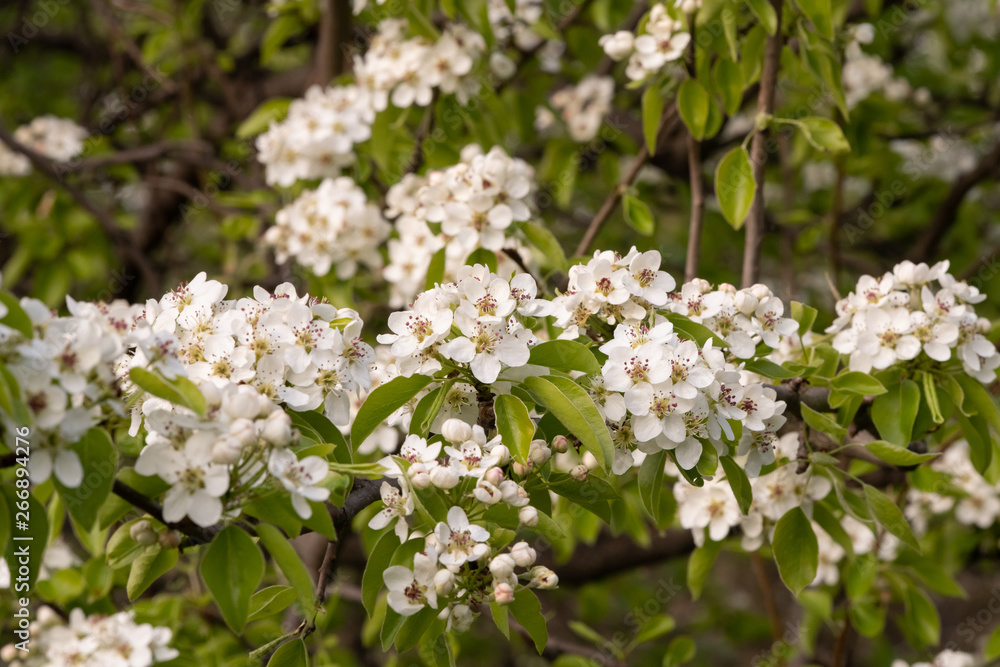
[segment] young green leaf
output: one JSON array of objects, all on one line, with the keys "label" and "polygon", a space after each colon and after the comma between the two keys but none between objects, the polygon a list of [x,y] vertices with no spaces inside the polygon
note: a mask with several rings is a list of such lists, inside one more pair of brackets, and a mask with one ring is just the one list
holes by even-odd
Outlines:
[{"label": "young green leaf", "polygon": [[742,70],[738,64],[732,60],[726,59],[721,59],[716,62],[713,71],[714,83],[720,94],[726,114],[732,116],[738,113],[742,103],[744,84]]},{"label": "young green leaf", "polygon": [[898,384],[888,387],[886,393],[876,397],[872,405],[871,413],[872,419],[882,439],[901,447],[906,447],[911,443],[913,427],[920,404],[920,389],[916,383],[910,380],[903,380]]},{"label": "young green leaf", "polygon": [[695,79],[687,79],[681,85],[678,92],[677,108],[682,119],[694,138],[700,141],[704,138],[706,127],[708,121],[710,101],[708,93],[703,85]]},{"label": "young green leaf", "polygon": [[315,606],[315,595],[311,576],[301,558],[286,537],[275,527],[266,523],[259,523],[256,528],[261,543],[270,554],[275,563],[295,590],[302,607],[306,612],[310,612]]},{"label": "young green leaf", "polygon": [[526,464],[532,438],[535,431],[535,426],[524,403],[517,397],[507,394],[496,396],[495,405],[496,425],[502,441],[508,448],[513,458],[521,463]]},{"label": "young green leaf", "polygon": [[129,600],[136,600],[154,581],[174,567],[178,560],[178,551],[174,549],[166,549],[156,545],[148,547],[132,562],[127,582],[126,589]]},{"label": "young green leaf", "polygon": [[351,429],[351,443],[354,448],[359,447],[370,434],[390,415],[397,409],[405,404],[431,382],[433,378],[420,374],[409,377],[399,376],[377,387],[369,394],[360,408]]},{"label": "young green leaf", "polygon": [[732,457],[727,455],[720,458],[727,479],[737,500],[740,509],[744,515],[747,515],[753,500],[751,485],[746,473],[733,459]]},{"label": "young green leaf", "polygon": [[769,35],[774,35],[777,29],[777,15],[769,0],[745,0],[753,13],[761,23]]},{"label": "young green leaf", "polygon": [[850,146],[839,125],[830,119],[818,117],[806,117],[798,120],[798,125],[806,139],[818,150],[833,153],[850,152]]},{"label": "young green leaf", "polygon": [[280,646],[273,654],[267,664],[267,667],[308,667],[308,656],[304,641],[301,639],[295,639]]},{"label": "young green leaf", "polygon": [[725,155],[719,163],[715,176],[715,189],[724,217],[734,229],[740,229],[748,214],[755,195],[756,185],[749,156],[744,148],[738,146]]},{"label": "young green leaf", "polygon": [[795,507],[783,515],[776,525],[772,542],[772,548],[781,578],[787,586],[796,596],[815,579],[818,566],[818,542],[810,521],[800,507]]},{"label": "young green leaf", "polygon": [[246,622],[252,622],[269,616],[284,610],[296,600],[296,591],[292,587],[281,585],[275,585],[263,589],[253,594],[249,602],[249,614]]},{"label": "young green leaf", "polygon": [[157,372],[153,372],[141,367],[134,367],[128,372],[131,381],[146,392],[180,406],[186,407],[201,415],[205,415],[206,403],[204,396],[194,383],[186,377],[180,376],[169,380]]},{"label": "young green leaf", "polygon": [[621,197],[624,218],[627,224],[639,233],[645,236],[651,236],[655,230],[655,223],[651,212],[648,206],[638,198],[631,195],[626,194]]},{"label": "young green leaf", "polygon": [[109,436],[103,429],[92,428],[77,442],[68,448],[78,454],[83,470],[82,482],[75,488],[66,488],[55,475],[54,482],[65,505],[72,517],[86,529],[90,529],[96,522],[100,508],[111,492],[116,472],[116,456],[114,447]]},{"label": "young green leaf", "polygon": [[831,386],[843,392],[863,396],[876,396],[888,393],[883,384],[869,374],[855,371],[851,371],[839,375],[831,381]]},{"label": "young green leaf", "polygon": [[814,26],[817,33],[828,40],[832,40],[834,37],[832,18],[831,0],[795,0],[795,3]]},{"label": "young green leaf", "polygon": [[209,546],[200,565],[201,576],[218,605],[226,624],[236,633],[241,632],[247,620],[250,598],[264,574],[264,560],[259,548],[252,538],[238,527],[230,525],[222,529]]},{"label": "young green leaf", "polygon": [[936,457],[937,453],[931,453],[921,454],[885,441],[879,440],[865,444],[865,448],[881,460],[892,465],[899,466],[914,466]]},{"label": "young green leaf", "polygon": [[531,348],[528,363],[566,372],[573,371],[579,371],[589,375],[599,375],[601,371],[601,366],[591,349],[584,345],[575,341],[565,340],[554,340],[540,343]]},{"label": "young green leaf", "polygon": [[659,127],[663,111],[664,103],[659,86],[654,84],[647,87],[642,96],[642,109],[643,131],[646,144],[650,156],[655,155]]},{"label": "young green leaf", "polygon": [[533,376],[524,380],[522,384],[536,399],[537,403],[543,405],[568,429],[579,439],[585,448],[593,454],[602,468],[609,471],[614,455],[614,445],[604,420],[593,401],[583,388],[570,379],[553,376]]},{"label": "young green leaf", "polygon": [[535,593],[531,589],[523,588],[515,593],[513,601],[508,606],[510,612],[521,626],[525,628],[535,645],[537,651],[540,655],[548,642],[548,635],[546,623],[541,611],[541,605]]},{"label": "young green leaf", "polygon": [[865,498],[873,516],[884,528],[897,537],[903,542],[919,552],[920,547],[912,532],[910,526],[899,507],[886,495],[871,485],[865,484],[863,488]]},{"label": "young green leaf", "polygon": [[686,581],[693,599],[699,599],[704,585],[721,548],[722,542],[707,540],[702,546],[693,550],[688,561]]}]

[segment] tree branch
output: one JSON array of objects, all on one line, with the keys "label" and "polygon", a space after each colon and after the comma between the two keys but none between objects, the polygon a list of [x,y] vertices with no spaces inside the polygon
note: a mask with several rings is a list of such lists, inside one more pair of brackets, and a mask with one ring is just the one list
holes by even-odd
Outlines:
[{"label": "tree branch", "polygon": [[912,252],[913,261],[926,261],[932,258],[946,233],[959,219],[958,213],[965,196],[979,183],[988,177],[1000,167],[1000,141],[991,152],[982,158],[973,170],[962,175],[953,185],[945,199],[939,207],[926,232]]},{"label": "tree branch", "polygon": [[[586,253],[603,225],[610,216],[616,205],[650,157],[648,146],[644,143],[626,175],[610,194],[589,225],[575,251],[575,255],[580,256]],[[657,133],[657,138],[665,134],[679,118],[675,104],[671,104],[664,112],[661,117]]]},{"label": "tree branch", "polygon": [[[746,223],[745,249],[742,272],[742,287],[747,288],[759,281],[761,244],[763,239],[765,206],[764,195],[765,168],[767,159],[767,139],[764,131],[758,127],[752,141],[750,160],[756,185],[755,193]],[[777,16],[777,25],[774,35],[769,35],[766,42],[757,107],[758,122],[773,112],[778,70],[783,43],[781,18],[782,14],[782,0],[769,0]]]},{"label": "tree branch", "polygon": [[571,586],[579,586],[645,565],[653,564],[688,554],[696,548],[690,530],[670,529],[661,534],[652,533],[650,543],[647,547],[640,547],[627,535],[612,537],[604,534],[592,545],[574,552],[573,556],[566,563],[556,564],[550,554],[543,560],[558,573],[560,585]]}]

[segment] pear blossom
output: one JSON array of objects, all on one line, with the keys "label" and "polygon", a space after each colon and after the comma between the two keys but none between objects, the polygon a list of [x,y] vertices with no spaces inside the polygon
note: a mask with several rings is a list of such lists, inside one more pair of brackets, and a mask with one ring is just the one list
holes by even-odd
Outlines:
[{"label": "pear blossom", "polygon": [[392,566],[383,571],[383,581],[389,590],[388,603],[391,608],[402,616],[411,616],[427,606],[436,609],[438,604],[435,579],[438,569],[433,560],[423,553],[417,553],[414,558],[413,570],[401,565]]},{"label": "pear blossom", "polygon": [[268,463],[268,470],[291,494],[292,506],[303,519],[309,519],[313,513],[308,501],[322,502],[328,499],[330,494],[329,489],[317,486],[329,473],[329,463],[319,456],[308,456],[300,460],[288,449],[274,449],[271,454]]}]

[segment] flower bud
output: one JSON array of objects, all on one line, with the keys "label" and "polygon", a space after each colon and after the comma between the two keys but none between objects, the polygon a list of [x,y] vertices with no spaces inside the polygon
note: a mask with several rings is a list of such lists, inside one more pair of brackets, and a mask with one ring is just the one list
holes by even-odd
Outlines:
[{"label": "flower bud", "polygon": [[164,548],[177,548],[181,542],[181,536],[179,532],[174,530],[167,530],[159,535],[159,543]]},{"label": "flower bud", "polygon": [[579,482],[583,482],[586,478],[588,473],[588,469],[586,465],[580,464],[571,469],[569,473],[572,478]]},{"label": "flower bud", "polygon": [[460,479],[458,472],[449,466],[437,465],[429,473],[430,481],[435,487],[446,490],[452,489],[459,483]]},{"label": "flower bud", "polygon": [[507,464],[510,460],[510,455],[509,450],[506,445],[498,444],[489,449],[489,453],[497,457],[497,465],[502,466]]},{"label": "flower bud", "polygon": [[499,51],[494,51],[489,58],[489,65],[492,72],[502,81],[510,78],[516,71],[516,66],[511,59]]},{"label": "flower bud", "polygon": [[410,465],[407,471],[407,475],[413,488],[423,490],[429,488],[433,483],[425,465],[421,462],[416,462]]},{"label": "flower bud", "polygon": [[504,474],[502,469],[498,467],[493,467],[484,474],[483,479],[487,481],[494,486],[498,486],[504,479]]},{"label": "flower bud", "polygon": [[489,565],[490,571],[494,578],[501,581],[508,581],[513,577],[513,573],[516,566],[514,559],[510,554],[500,554],[492,559]]},{"label": "flower bud", "polygon": [[517,566],[525,568],[529,567],[534,564],[537,556],[536,551],[527,544],[527,542],[522,541],[514,544],[511,548],[510,554]]},{"label": "flower bud", "polygon": [[211,454],[213,462],[223,465],[230,465],[236,463],[239,459],[242,453],[242,445],[240,441],[230,436],[223,436],[215,441],[212,447]]},{"label": "flower bud", "polygon": [[142,546],[149,546],[157,542],[158,537],[151,524],[148,520],[141,520],[130,526],[130,537]]},{"label": "flower bud", "polygon": [[514,474],[522,477],[526,475],[529,469],[524,465],[516,461],[512,463],[512,470]]},{"label": "flower bud", "polygon": [[563,435],[557,435],[552,441],[551,446],[552,450],[559,453],[563,453],[568,451],[569,445],[569,440]]},{"label": "flower bud", "polygon": [[257,430],[254,424],[251,420],[244,418],[237,418],[229,424],[228,435],[240,442],[244,447],[251,444],[258,438]]},{"label": "flower bud", "polygon": [[287,446],[291,440],[292,435],[291,426],[291,418],[282,410],[275,410],[268,415],[263,421],[263,427],[261,431],[261,437],[270,444],[277,446]]},{"label": "flower bud", "polygon": [[526,506],[530,498],[524,488],[512,480],[505,480],[498,487],[502,495],[502,500],[508,504],[517,507]]},{"label": "flower bud", "polygon": [[480,479],[473,491],[473,495],[481,502],[487,505],[492,505],[498,503],[502,498],[501,492],[492,484],[484,479]]},{"label": "flower bud", "polygon": [[538,523],[538,512],[536,508],[527,504],[526,506],[520,508],[518,515],[520,523],[528,527],[535,527]]},{"label": "flower bud", "polygon": [[494,596],[496,604],[500,606],[510,604],[514,598],[514,591],[510,584],[505,582],[501,582],[494,587]]},{"label": "flower bud", "polygon": [[232,388],[224,394],[221,403],[222,410],[232,419],[255,419],[260,411],[260,396],[252,385],[239,385]]},{"label": "flower bud", "polygon": [[734,298],[734,302],[737,309],[744,315],[749,316],[755,312],[759,302],[757,298],[747,290],[742,290],[737,292]]},{"label": "flower bud", "polygon": [[536,566],[531,571],[531,579],[529,586],[541,589],[554,589],[558,584],[558,576],[551,570],[544,566]]},{"label": "flower bud", "polygon": [[221,394],[218,388],[211,382],[205,381],[197,387],[205,398],[206,404],[208,408],[219,406],[222,400]]},{"label": "flower bud", "polygon": [[460,444],[472,439],[472,427],[463,420],[453,418],[445,421],[440,432],[445,439],[454,444]]},{"label": "flower bud", "polygon": [[14,644],[8,644],[0,648],[0,659],[6,664],[11,664],[17,656],[18,651]]},{"label": "flower bud", "polygon": [[441,569],[434,575],[434,585],[436,593],[442,596],[447,595],[453,590],[455,583],[455,574],[447,569]]},{"label": "flower bud", "polygon": [[448,617],[448,624],[450,628],[459,632],[463,632],[469,629],[473,621],[474,616],[469,606],[460,604],[453,607]]},{"label": "flower bud", "polygon": [[551,456],[552,451],[544,440],[535,440],[531,442],[529,451],[528,458],[535,468],[538,468],[545,464]]}]

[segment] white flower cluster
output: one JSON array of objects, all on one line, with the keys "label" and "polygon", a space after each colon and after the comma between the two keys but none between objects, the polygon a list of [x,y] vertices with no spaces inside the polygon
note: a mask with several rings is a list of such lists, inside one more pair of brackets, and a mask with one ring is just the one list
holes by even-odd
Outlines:
[{"label": "white flower cluster", "polygon": [[530,27],[542,19],[544,9],[542,0],[516,0],[513,12],[507,0],[487,0],[487,16],[495,39],[501,42],[511,40],[519,50],[526,51],[537,48],[544,39]]},{"label": "white flower cluster", "polygon": [[69,317],[56,317],[40,300],[21,298],[20,305],[32,323],[32,338],[27,338],[15,330],[0,324],[0,358],[17,380],[25,404],[31,412],[37,435],[29,465],[32,483],[41,484],[54,472],[60,482],[71,489],[79,486],[83,477],[83,469],[78,454],[62,445],[74,443],[105,417],[123,411],[114,371],[115,363],[127,348],[127,336],[137,309],[120,303],[111,305],[77,302],[68,297]]},{"label": "white flower cluster", "polygon": [[778,349],[783,339],[797,333],[798,325],[793,319],[784,317],[784,304],[767,286],[760,284],[740,290],[729,284],[720,284],[714,291],[710,283],[700,278],[683,285],[681,290],[670,295],[669,310],[686,316],[692,320],[705,326],[721,337],[729,346],[728,351],[737,357],[745,359],[754,356],[757,345],[762,343],[773,349]]},{"label": "white flower cluster", "polygon": [[453,276],[475,249],[483,248],[495,251],[515,245],[509,237],[513,230],[512,223],[530,219],[529,203],[534,175],[533,169],[522,160],[508,156],[499,146],[484,154],[478,145],[468,145],[461,152],[461,162],[445,169],[432,171],[423,176],[409,174],[388,190],[386,217],[395,218],[395,227],[399,237],[388,242],[389,263],[382,274],[392,286],[390,305],[398,307],[409,303],[423,284],[432,256],[445,247],[445,277]]},{"label": "white flower cluster", "polygon": [[948,260],[931,266],[905,261],[879,279],[869,276],[862,276],[853,292],[836,304],[837,318],[826,333],[836,333],[832,346],[840,353],[850,356],[850,370],[866,372],[884,369],[899,361],[913,360],[922,352],[935,362],[948,362],[954,354],[961,362],[965,372],[982,382],[990,382],[996,378],[996,370],[1000,365],[1000,354],[984,334],[990,330],[990,321],[978,317],[973,306],[986,298],[978,289],[954,278],[948,271]]},{"label": "white flower cluster", "polygon": [[690,41],[690,34],[683,30],[684,23],[670,17],[664,4],[655,4],[650,11],[643,33],[637,36],[629,31],[622,31],[602,36],[599,41],[605,52],[612,59],[618,61],[629,58],[625,74],[633,81],[643,81],[661,71],[667,64],[681,59]]},{"label": "white flower cluster", "polygon": [[276,225],[265,231],[263,241],[274,248],[277,261],[282,264],[292,258],[318,276],[324,276],[335,265],[337,279],[345,279],[355,275],[359,262],[373,269],[381,268],[383,260],[378,247],[388,236],[391,228],[375,205],[369,203],[364,191],[350,178],[325,179],[316,190],[309,190],[276,214]]},{"label": "white flower cluster", "polygon": [[399,374],[409,377],[416,373],[430,375],[442,369],[442,362],[467,368],[478,382],[489,384],[496,381],[502,369],[523,366],[528,362],[530,345],[535,343],[534,334],[524,326],[517,316],[532,316],[542,314],[547,304],[535,298],[536,286],[530,274],[517,274],[508,282],[482,265],[460,267],[456,282],[440,285],[419,295],[409,310],[392,313],[387,323],[393,333],[378,335],[379,343],[390,344]]},{"label": "white flower cluster", "polygon": [[485,49],[485,42],[479,34],[460,24],[450,24],[434,44],[421,37],[406,38],[407,23],[400,19],[388,19],[379,24],[379,30],[372,40],[368,51],[354,60],[356,84],[329,87],[311,86],[304,98],[292,101],[286,118],[279,123],[272,122],[269,129],[256,139],[259,161],[265,165],[267,183],[288,187],[298,180],[336,177],[356,160],[355,146],[369,139],[376,113],[387,108],[389,102],[400,108],[430,104],[435,89],[456,94],[464,103],[479,84],[469,77],[476,60]]},{"label": "white flower cluster", "polygon": [[31,646],[30,654],[18,651],[13,644],[4,646],[0,651],[0,660],[11,667],[61,667],[65,666],[98,667],[148,667],[156,663],[166,662],[178,657],[179,651],[168,646],[172,636],[170,628],[135,623],[133,611],[125,611],[108,616],[97,614],[87,616],[79,607],[70,611],[68,623],[64,622],[51,608],[43,606],[38,609],[37,618],[30,626]]},{"label": "white flower cluster", "polygon": [[[895,77],[892,68],[878,57],[865,53],[860,45],[870,43],[874,37],[874,27],[869,24],[860,24],[854,28],[854,39],[847,44],[845,51],[845,59],[842,71],[842,80],[846,104],[850,110],[876,92],[881,92],[888,101],[902,101],[914,95],[914,91],[907,80]],[[924,90],[914,97],[919,102],[927,101],[927,90]]]},{"label": "white flower cluster", "polygon": [[414,105],[426,106],[431,103],[435,88],[446,94],[456,94],[460,102],[465,103],[478,87],[478,82],[468,76],[487,47],[482,36],[465,25],[452,23],[447,25],[439,38],[433,43],[422,37],[408,37],[408,23],[402,19],[386,19],[380,23],[365,55],[355,57],[354,70],[358,85],[371,92],[373,106],[376,111],[384,110],[390,101],[397,108],[407,108]]},{"label": "white flower cluster", "polygon": [[[81,153],[84,147],[84,140],[88,135],[87,131],[72,121],[51,115],[45,115],[33,119],[29,124],[18,127],[14,133],[14,139],[19,143],[57,162],[66,162]],[[24,156],[14,151],[4,143],[0,141],[0,176],[20,176],[31,172],[31,162]]]},{"label": "white flower cluster", "polygon": [[348,423],[351,391],[370,388],[369,364],[373,359],[373,349],[360,339],[362,323],[355,310],[338,308],[307,296],[299,297],[290,282],[278,286],[273,294],[257,286],[251,299],[224,300],[228,287],[201,274],[158,300],[149,300],[133,334],[138,346],[134,355],[122,363],[122,373],[135,366],[153,367],[167,374],[183,373],[198,384],[210,383],[221,389],[231,383],[251,385],[265,397],[299,411],[312,410],[322,406],[327,417],[336,424]]},{"label": "white flower cluster", "polygon": [[[812,468],[801,474],[796,473],[794,459],[797,455],[800,440],[797,432],[782,436],[776,445],[781,463],[771,472],[750,480],[753,500],[747,516],[742,515],[732,489],[721,467],[712,479],[707,479],[702,487],[696,487],[680,477],[672,487],[678,504],[678,519],[682,527],[691,530],[696,544],[701,547],[707,538],[713,541],[725,540],[733,528],[739,528],[742,547],[749,552],[758,550],[765,541],[771,539],[775,525],[784,514],[797,507],[803,507],[809,514],[812,504],[825,498],[832,489],[832,482],[824,475],[813,472]],[[879,545],[871,527],[846,514],[839,521],[849,537],[855,556],[877,551],[881,559],[894,559],[898,540],[886,533]],[[845,549],[830,537],[818,523],[812,522],[819,545],[819,562],[816,576],[811,585],[835,585],[840,577],[839,565],[847,555]],[[668,463],[667,472],[679,477],[676,473]]]},{"label": "white flower cluster", "polygon": [[[609,76],[587,75],[577,85],[564,88],[553,94],[550,99],[552,106],[559,111],[561,119],[566,125],[573,140],[579,142],[591,141],[597,134],[606,115],[610,112],[614,91],[614,80]],[[540,116],[536,126],[540,129],[545,129],[553,119],[551,112],[540,106]]]},{"label": "white flower cluster", "polygon": [[891,667],[976,667],[980,664],[973,655],[964,652],[947,649],[935,656],[931,662],[923,661],[911,663],[901,659],[897,659],[892,662]]},{"label": "white flower cluster", "polygon": [[955,518],[962,524],[987,529],[994,525],[1000,516],[1000,488],[990,483],[975,470],[970,459],[969,446],[967,440],[958,440],[950,445],[941,456],[930,463],[932,469],[948,476],[952,484],[962,493],[961,497],[914,489],[908,491],[906,513],[918,533],[926,533],[927,523],[931,516],[954,511]]},{"label": "white flower cluster", "polygon": [[266,182],[271,185],[290,186],[297,180],[326,178],[338,176],[342,169],[354,163],[355,157],[354,146],[370,138],[375,115],[371,92],[354,84],[325,88],[318,86],[310,87],[303,98],[295,100],[290,104],[286,118],[279,123],[272,122],[268,130],[256,138],[257,158],[266,168]]},{"label": "white flower cluster", "polygon": [[932,178],[947,182],[954,182],[962,175],[973,170],[979,161],[979,156],[973,144],[953,135],[934,135],[925,141],[914,139],[897,139],[890,141],[889,148],[903,160],[899,171],[914,178]]}]

